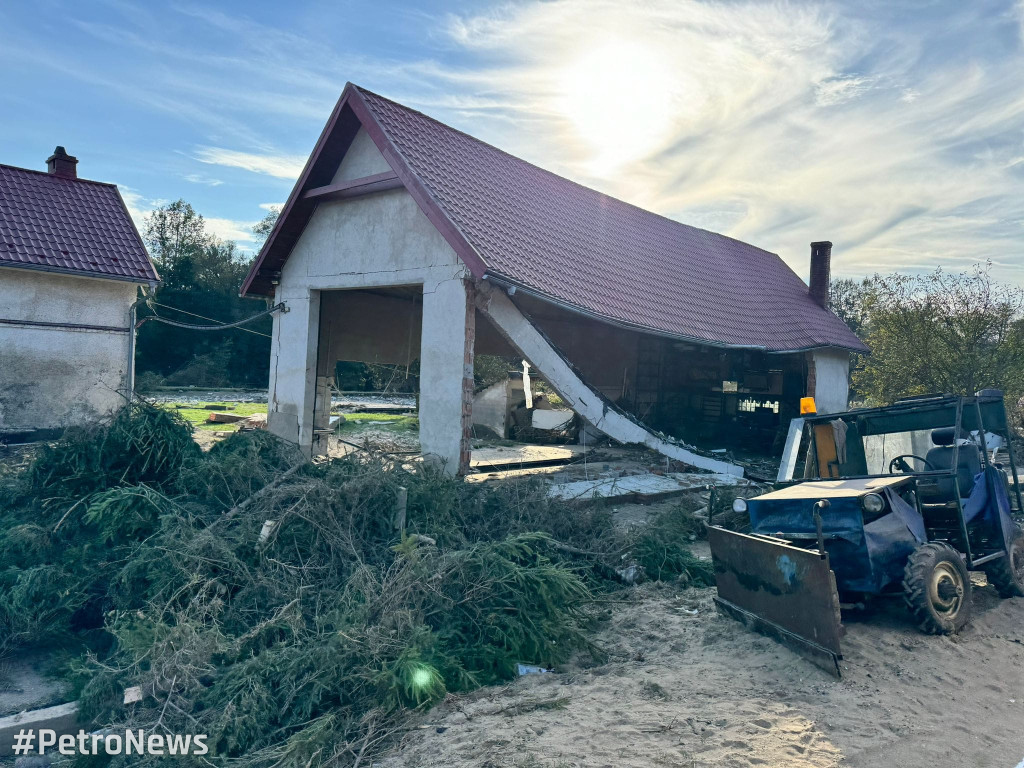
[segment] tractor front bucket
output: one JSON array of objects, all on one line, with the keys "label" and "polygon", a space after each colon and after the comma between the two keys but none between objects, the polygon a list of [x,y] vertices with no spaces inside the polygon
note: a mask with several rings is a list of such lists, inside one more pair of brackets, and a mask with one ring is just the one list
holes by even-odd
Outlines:
[{"label": "tractor front bucket", "polygon": [[709,529],[708,533],[717,585],[718,596],[715,601],[719,609],[756,631],[770,636],[808,658],[814,663],[837,677],[841,676],[839,662],[841,658],[840,639],[843,633],[835,576],[831,570],[827,553],[797,547],[784,540],[766,536],[736,533],[716,526]]}]

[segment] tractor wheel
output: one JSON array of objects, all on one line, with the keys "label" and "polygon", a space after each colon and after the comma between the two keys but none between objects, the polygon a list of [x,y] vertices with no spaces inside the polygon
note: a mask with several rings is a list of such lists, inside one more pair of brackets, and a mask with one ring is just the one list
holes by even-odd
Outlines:
[{"label": "tractor wheel", "polygon": [[949,545],[940,543],[927,543],[918,547],[910,556],[904,570],[904,581],[905,601],[924,632],[935,634],[947,634],[959,632],[969,621],[971,610],[971,583],[965,564],[959,553]]},{"label": "tractor wheel", "polygon": [[987,579],[996,589],[999,595],[1004,598],[1017,597],[1024,597],[1024,531],[1015,526],[1015,533],[1009,545],[1009,556],[994,561],[985,567]]}]

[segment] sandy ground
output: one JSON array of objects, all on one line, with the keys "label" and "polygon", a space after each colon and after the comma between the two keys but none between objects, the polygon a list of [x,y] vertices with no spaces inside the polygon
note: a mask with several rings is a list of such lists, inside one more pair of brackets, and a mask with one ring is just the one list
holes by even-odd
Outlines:
[{"label": "sandy ground", "polygon": [[45,675],[43,671],[46,659],[43,655],[27,654],[17,658],[0,661],[0,717],[4,717],[24,711],[63,703],[67,698],[67,686]]},{"label": "sandy ground", "polygon": [[827,766],[925,768],[1014,768],[1024,757],[1024,599],[1001,601],[989,587],[975,588],[975,623],[957,638],[924,636],[911,625],[899,600],[888,600],[859,615],[847,616],[842,680],[838,681],[771,640],[752,633],[714,611],[711,589],[688,589],[649,584],[620,593],[597,639],[609,655],[605,664],[587,669],[570,667],[550,675],[523,677],[510,685],[452,697],[428,713],[380,765],[395,768],[449,766],[490,768],[555,766],[624,767],[634,766],[820,768]]}]

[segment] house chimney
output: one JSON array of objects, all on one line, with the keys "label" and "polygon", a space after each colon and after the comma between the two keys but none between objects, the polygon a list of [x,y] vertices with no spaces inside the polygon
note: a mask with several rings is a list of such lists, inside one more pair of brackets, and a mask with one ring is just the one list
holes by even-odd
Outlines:
[{"label": "house chimney", "polygon": [[828,241],[811,242],[811,254],[809,291],[811,298],[824,308],[828,308],[830,296],[830,268],[832,243]]},{"label": "house chimney", "polygon": [[61,177],[73,179],[77,178],[76,166],[78,161],[75,157],[68,155],[63,146],[57,146],[52,154],[47,160],[47,167],[48,173]]}]

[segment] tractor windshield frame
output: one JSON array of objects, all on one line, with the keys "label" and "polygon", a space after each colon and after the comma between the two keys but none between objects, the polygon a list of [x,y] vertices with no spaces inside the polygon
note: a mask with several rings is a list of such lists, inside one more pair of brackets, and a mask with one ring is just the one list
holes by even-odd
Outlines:
[{"label": "tractor windshield frame", "polygon": [[[904,476],[913,480],[915,490],[914,499],[919,513],[923,513],[920,495],[916,491],[919,479],[931,483],[930,478],[951,478],[955,492],[955,505],[963,548],[968,567],[973,568],[1006,554],[1003,549],[975,553],[971,545],[958,474],[960,447],[967,438],[978,445],[982,469],[987,479],[991,476],[992,459],[988,455],[986,433],[996,434],[1004,440],[1014,481],[1012,499],[1016,499],[1016,512],[1024,511],[1012,442],[1012,436],[1001,391],[983,391],[974,396],[932,395],[903,399],[890,406],[863,409],[834,414],[808,415],[792,421],[777,481],[783,485],[824,480],[846,480]],[[954,449],[950,469],[877,474],[842,473],[842,469],[856,464],[868,470],[864,441],[865,436],[920,432],[953,427],[951,445]],[[846,426],[841,427],[844,457],[852,447],[860,452],[853,462],[841,461],[833,428],[838,420]],[[794,480],[793,475],[804,436],[808,447],[804,478]],[[818,435],[827,449],[819,453]],[[823,462],[827,466],[824,474],[818,469]],[[885,461],[884,442],[880,457]],[[854,439],[848,441],[850,431]]]},{"label": "tractor windshield frame", "polygon": [[988,394],[981,392],[974,396],[928,395],[902,399],[889,406],[860,409],[838,413],[805,415],[791,423],[777,482],[788,483],[810,480],[849,479],[888,477],[895,473],[874,473],[862,472],[844,472],[842,463],[830,463],[823,473],[819,466],[817,471],[802,478],[793,478],[803,438],[807,437],[809,460],[818,465],[818,435],[823,427],[831,428],[832,422],[843,421],[859,442],[870,436],[923,431],[951,427],[954,431],[952,468],[899,473],[915,477],[956,477],[962,439],[970,439],[979,445],[983,470],[992,464],[985,443],[985,433],[997,434],[1004,441],[1014,479],[1014,487],[1018,510],[1024,510],[1017,478],[1017,471],[1010,428],[1001,394]]}]

